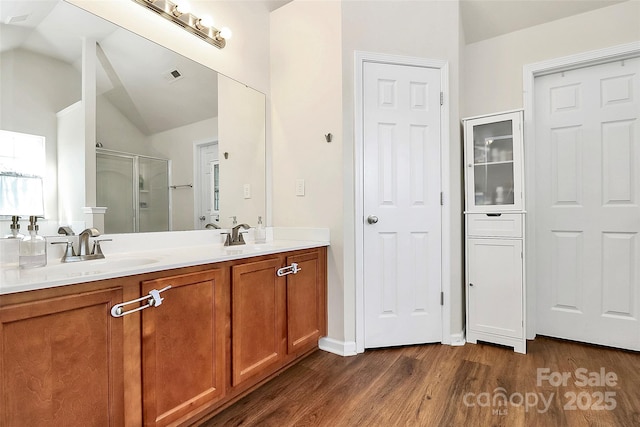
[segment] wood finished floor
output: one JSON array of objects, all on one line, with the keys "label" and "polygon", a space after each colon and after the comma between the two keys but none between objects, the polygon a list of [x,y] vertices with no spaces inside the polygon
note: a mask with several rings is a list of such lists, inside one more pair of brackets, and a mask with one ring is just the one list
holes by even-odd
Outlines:
[{"label": "wood finished floor", "polygon": [[[437,344],[374,350],[367,350],[364,354],[345,358],[321,351],[313,354],[202,425],[206,427],[221,426],[368,426],[541,426],[616,426],[627,427],[640,426],[640,353],[623,351],[541,337],[528,342],[528,355],[522,355],[505,348],[484,344],[454,347]],[[617,375],[617,384],[613,386],[580,385],[575,369],[586,368],[588,377],[602,368]],[[538,385],[537,368],[548,368],[550,372],[571,373],[566,386],[554,386],[545,381]],[[491,403],[501,386],[512,401],[503,406]],[[518,392],[533,405],[527,410],[520,401]],[[572,392],[578,399],[572,407]],[[538,404],[534,406],[533,392],[537,396]]]}]

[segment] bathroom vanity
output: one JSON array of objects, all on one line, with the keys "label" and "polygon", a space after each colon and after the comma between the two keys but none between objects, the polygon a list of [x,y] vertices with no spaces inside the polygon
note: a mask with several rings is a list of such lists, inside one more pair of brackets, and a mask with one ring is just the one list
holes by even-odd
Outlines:
[{"label": "bathroom vanity", "polygon": [[109,256],[104,261],[53,265],[36,270],[9,272],[4,270],[0,287],[1,397],[3,404],[0,425],[61,425],[140,426],[191,425],[210,417],[316,349],[320,337],[326,335],[326,288],[327,242],[275,240],[264,244],[227,248],[220,244],[147,251]]}]

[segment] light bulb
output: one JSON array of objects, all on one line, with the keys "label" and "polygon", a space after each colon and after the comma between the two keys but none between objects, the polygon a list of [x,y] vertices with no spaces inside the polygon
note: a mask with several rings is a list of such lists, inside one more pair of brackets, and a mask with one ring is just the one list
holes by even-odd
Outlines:
[{"label": "light bulb", "polygon": [[219,32],[219,36],[224,39],[229,39],[232,37],[232,33],[230,29],[227,27],[223,27]]},{"label": "light bulb", "polygon": [[213,27],[214,23],[214,22],[211,16],[207,15],[204,15],[199,21],[200,25],[201,25],[204,27],[209,27],[207,28]]}]

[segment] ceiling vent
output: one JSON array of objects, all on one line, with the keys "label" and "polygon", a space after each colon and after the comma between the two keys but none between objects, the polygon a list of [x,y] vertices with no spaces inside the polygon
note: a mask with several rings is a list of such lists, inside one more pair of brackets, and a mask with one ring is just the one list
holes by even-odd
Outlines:
[{"label": "ceiling vent", "polygon": [[21,23],[25,21],[29,18],[30,14],[23,14],[25,15],[10,16],[6,19],[5,23],[10,25],[12,24],[16,24]]},{"label": "ceiling vent", "polygon": [[170,83],[172,83],[183,78],[183,76],[181,72],[177,69],[173,69],[163,74],[164,75],[164,79],[168,81]]}]

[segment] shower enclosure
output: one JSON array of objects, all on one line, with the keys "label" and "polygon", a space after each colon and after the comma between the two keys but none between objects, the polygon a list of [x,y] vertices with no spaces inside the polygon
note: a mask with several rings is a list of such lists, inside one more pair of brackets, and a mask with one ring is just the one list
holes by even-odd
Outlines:
[{"label": "shower enclosure", "polygon": [[97,190],[96,197],[98,206],[108,207],[105,216],[104,232],[109,234],[118,233],[163,231],[170,231],[171,227],[170,208],[170,191],[169,160],[140,155],[124,153],[108,150],[96,149]]}]

